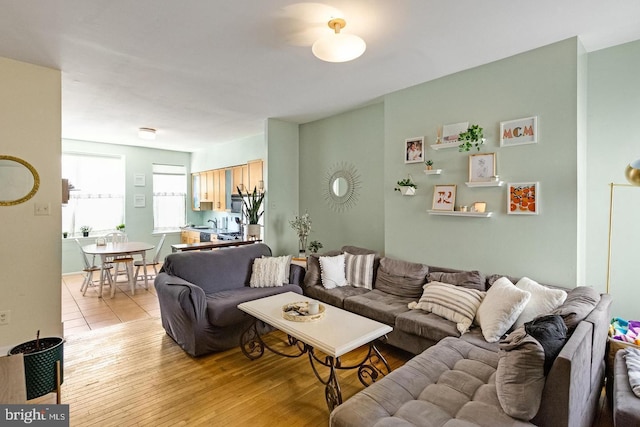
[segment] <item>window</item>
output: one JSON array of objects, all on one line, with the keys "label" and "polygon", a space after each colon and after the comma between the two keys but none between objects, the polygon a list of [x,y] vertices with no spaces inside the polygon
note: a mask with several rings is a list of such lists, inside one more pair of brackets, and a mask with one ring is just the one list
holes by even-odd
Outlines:
[{"label": "window", "polygon": [[175,230],[182,226],[186,223],[187,174],[185,166],[153,164],[153,203],[154,231],[158,231]]},{"label": "window", "polygon": [[62,177],[67,178],[73,187],[68,204],[62,208],[62,230],[79,235],[81,226],[90,226],[93,232],[105,232],[124,222],[124,194],[125,186],[124,159],[120,157],[74,153],[62,153]]}]

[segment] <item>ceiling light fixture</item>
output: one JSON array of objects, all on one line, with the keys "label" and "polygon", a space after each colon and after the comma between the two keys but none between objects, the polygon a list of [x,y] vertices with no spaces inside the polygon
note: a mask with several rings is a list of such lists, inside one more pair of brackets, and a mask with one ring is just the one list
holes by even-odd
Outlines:
[{"label": "ceiling light fixture", "polygon": [[329,34],[318,39],[312,46],[312,51],[315,56],[320,59],[327,62],[345,62],[350,61],[359,57],[366,51],[366,44],[362,38],[352,34],[344,34],[339,31],[346,26],[346,20],[339,18],[335,18],[328,21],[328,26],[335,31],[333,34]]},{"label": "ceiling light fixture", "polygon": [[156,136],[156,130],[152,128],[139,128],[138,133],[138,137],[142,139],[149,140],[155,140]]}]

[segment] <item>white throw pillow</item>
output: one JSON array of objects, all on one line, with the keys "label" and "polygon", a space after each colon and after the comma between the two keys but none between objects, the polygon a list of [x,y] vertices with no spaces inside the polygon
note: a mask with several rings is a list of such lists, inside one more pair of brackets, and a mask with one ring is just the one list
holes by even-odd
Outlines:
[{"label": "white throw pillow", "polygon": [[337,256],[323,256],[319,257],[319,261],[321,270],[321,277],[322,285],[327,289],[332,289],[338,287],[346,286],[347,283],[345,273],[345,255],[339,255]]},{"label": "white throw pillow", "polygon": [[412,302],[407,306],[411,309],[421,309],[428,312],[431,312],[446,319],[457,323],[457,329],[462,334],[467,332],[485,295],[485,292],[473,289],[469,289],[459,286],[433,281],[424,285],[424,292],[418,303]]},{"label": "white throw pillow", "polygon": [[495,282],[488,290],[476,314],[476,319],[481,327],[484,338],[488,342],[497,342],[511,327],[524,309],[531,296],[530,292],[518,289],[510,280],[503,276]]},{"label": "white throw pillow", "polygon": [[373,269],[375,254],[354,255],[349,253],[345,253],[345,267],[347,283],[348,285],[356,287],[362,287],[371,290],[373,281]]},{"label": "white throw pillow", "polygon": [[539,284],[535,281],[526,277],[522,277],[515,286],[520,289],[531,293],[531,297],[524,309],[515,322],[514,328],[517,328],[541,315],[550,314],[551,311],[563,304],[567,296],[565,291],[558,289],[552,289]]},{"label": "white throw pillow", "polygon": [[275,257],[268,257],[256,258],[253,263],[252,274],[250,280],[250,287],[272,287],[281,286],[288,283],[288,276],[292,255],[287,256]]}]

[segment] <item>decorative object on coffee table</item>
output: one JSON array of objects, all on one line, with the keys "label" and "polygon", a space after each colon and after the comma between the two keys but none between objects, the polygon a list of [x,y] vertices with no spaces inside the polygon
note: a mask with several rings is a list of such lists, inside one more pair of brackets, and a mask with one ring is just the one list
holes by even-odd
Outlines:
[{"label": "decorative object on coffee table", "polygon": [[308,322],[317,320],[323,317],[325,312],[325,308],[323,304],[314,303],[317,305],[317,313],[311,313],[309,300],[285,304],[282,308],[282,314],[284,319],[297,322]]}]

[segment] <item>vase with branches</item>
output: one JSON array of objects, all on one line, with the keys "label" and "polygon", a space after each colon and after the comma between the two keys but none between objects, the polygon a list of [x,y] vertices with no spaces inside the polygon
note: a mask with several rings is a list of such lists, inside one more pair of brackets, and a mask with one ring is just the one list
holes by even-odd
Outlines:
[{"label": "vase with branches", "polygon": [[289,221],[290,225],[296,232],[298,236],[299,240],[299,256],[306,256],[307,240],[309,234],[311,230],[311,222],[309,214],[305,210],[305,214],[300,216],[296,215],[294,219]]}]

